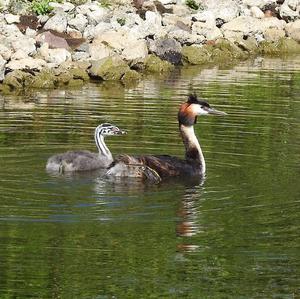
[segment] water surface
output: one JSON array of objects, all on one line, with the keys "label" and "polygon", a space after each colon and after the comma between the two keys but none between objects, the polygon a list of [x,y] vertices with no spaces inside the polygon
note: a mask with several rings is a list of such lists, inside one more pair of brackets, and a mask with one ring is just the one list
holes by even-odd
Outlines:
[{"label": "water surface", "polygon": [[[92,83],[80,89],[32,91],[20,96],[0,96],[0,298],[233,298],[300,298],[300,121],[300,61],[298,56],[285,59],[258,59],[241,63],[232,69],[211,69],[201,70],[197,67],[180,69],[166,77],[149,77],[135,86],[125,87],[117,83]],[[51,155],[71,149],[95,149],[93,142],[93,129],[101,122],[111,122],[128,131],[128,135],[109,138],[107,143],[114,154],[122,153],[137,154],[145,153],[183,155],[184,151],[178,132],[176,116],[179,105],[186,97],[190,89],[194,89],[213,106],[228,113],[228,117],[204,117],[198,120],[196,131],[201,143],[207,163],[207,174],[205,180],[197,183],[174,181],[159,185],[147,185],[133,180],[118,182],[104,180],[100,172],[61,176],[46,174],[45,167],[46,159]]]}]

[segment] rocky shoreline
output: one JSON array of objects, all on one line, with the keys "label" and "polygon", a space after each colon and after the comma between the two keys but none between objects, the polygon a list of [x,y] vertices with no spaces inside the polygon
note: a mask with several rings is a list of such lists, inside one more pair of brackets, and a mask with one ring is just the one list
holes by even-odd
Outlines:
[{"label": "rocky shoreline", "polygon": [[5,3],[0,16],[0,92],[7,93],[26,88],[55,88],[61,86],[80,86],[91,78],[97,80],[121,80],[124,84],[140,80],[145,73],[158,73],[169,72],[177,65],[191,64],[195,65],[218,64],[228,64],[257,55],[279,55],[293,53],[300,53],[300,0],[275,1],[271,0],[222,0],[218,1],[208,0],[197,1],[165,0],[157,1],[147,0],[115,0],[106,2],[90,1],[77,5],[70,2],[47,2],[52,11],[48,14],[36,16],[20,7],[18,11],[11,9],[16,7]]}]

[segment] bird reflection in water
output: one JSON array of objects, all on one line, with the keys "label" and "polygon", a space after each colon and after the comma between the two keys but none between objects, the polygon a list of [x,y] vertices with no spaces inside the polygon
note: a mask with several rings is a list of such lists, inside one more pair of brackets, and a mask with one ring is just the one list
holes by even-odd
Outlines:
[{"label": "bird reflection in water", "polygon": [[201,199],[201,187],[205,181],[203,180],[200,185],[190,188],[186,189],[185,193],[182,198],[179,209],[177,214],[179,218],[179,220],[176,225],[176,235],[181,238],[182,242],[177,245],[177,249],[182,252],[188,252],[195,251],[199,249],[199,245],[187,243],[191,241],[193,237],[202,232],[201,226],[199,223],[199,216],[201,213],[199,209],[200,205],[198,204]]}]

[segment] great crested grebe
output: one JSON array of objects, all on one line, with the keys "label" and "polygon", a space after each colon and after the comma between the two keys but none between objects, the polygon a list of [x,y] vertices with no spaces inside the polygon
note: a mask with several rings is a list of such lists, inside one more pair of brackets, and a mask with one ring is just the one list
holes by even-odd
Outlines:
[{"label": "great crested grebe", "polygon": [[101,168],[106,168],[113,162],[113,158],[111,152],[107,147],[104,141],[104,137],[108,136],[121,135],[126,134],[126,132],[121,130],[117,127],[108,123],[104,123],[96,127],[94,136],[96,145],[97,145],[99,152],[95,153],[85,150],[70,151],[60,154],[55,155],[49,158],[46,166],[46,170],[52,172],[67,172],[80,171],[93,170]]},{"label": "great crested grebe", "polygon": [[[185,147],[185,159],[180,159],[180,158],[167,155],[147,155],[137,156],[121,155],[117,156],[113,163],[109,168],[106,174],[107,176],[126,177],[140,177],[146,179],[150,176],[145,175],[141,169],[151,173],[153,178],[156,176],[156,182],[168,177],[202,177],[205,173],[206,169],[204,157],[193,127],[197,120],[197,116],[206,115],[226,115],[226,113],[213,108],[206,102],[198,99],[196,95],[189,95],[187,102],[186,102],[181,105],[178,113],[179,130]],[[134,171],[135,167],[138,171]]]}]

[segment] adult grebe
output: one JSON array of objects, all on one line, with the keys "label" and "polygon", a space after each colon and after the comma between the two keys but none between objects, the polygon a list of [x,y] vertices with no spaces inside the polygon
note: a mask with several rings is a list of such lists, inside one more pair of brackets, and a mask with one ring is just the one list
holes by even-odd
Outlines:
[{"label": "adult grebe", "polygon": [[106,168],[113,162],[113,158],[111,152],[107,147],[104,141],[104,137],[109,136],[126,134],[126,132],[121,130],[117,127],[108,123],[104,123],[96,127],[94,136],[96,145],[97,145],[99,152],[95,153],[86,150],[70,151],[64,153],[55,155],[49,158],[46,166],[46,170],[52,172],[68,172],[79,171],[94,170],[100,168]]},{"label": "adult grebe", "polygon": [[[206,169],[204,157],[193,127],[197,120],[197,116],[206,115],[226,115],[226,113],[213,108],[206,102],[198,99],[196,95],[190,95],[187,101],[181,105],[178,114],[179,130],[186,150],[184,159],[167,155],[153,155],[135,156],[123,155],[117,156],[115,160],[109,168],[106,174],[107,176],[128,177],[140,177],[144,179],[150,177],[140,170],[142,166],[146,169],[147,173],[151,172],[152,176],[156,177],[156,181],[169,177],[187,177],[204,176]],[[135,167],[139,171],[134,171]]]}]

